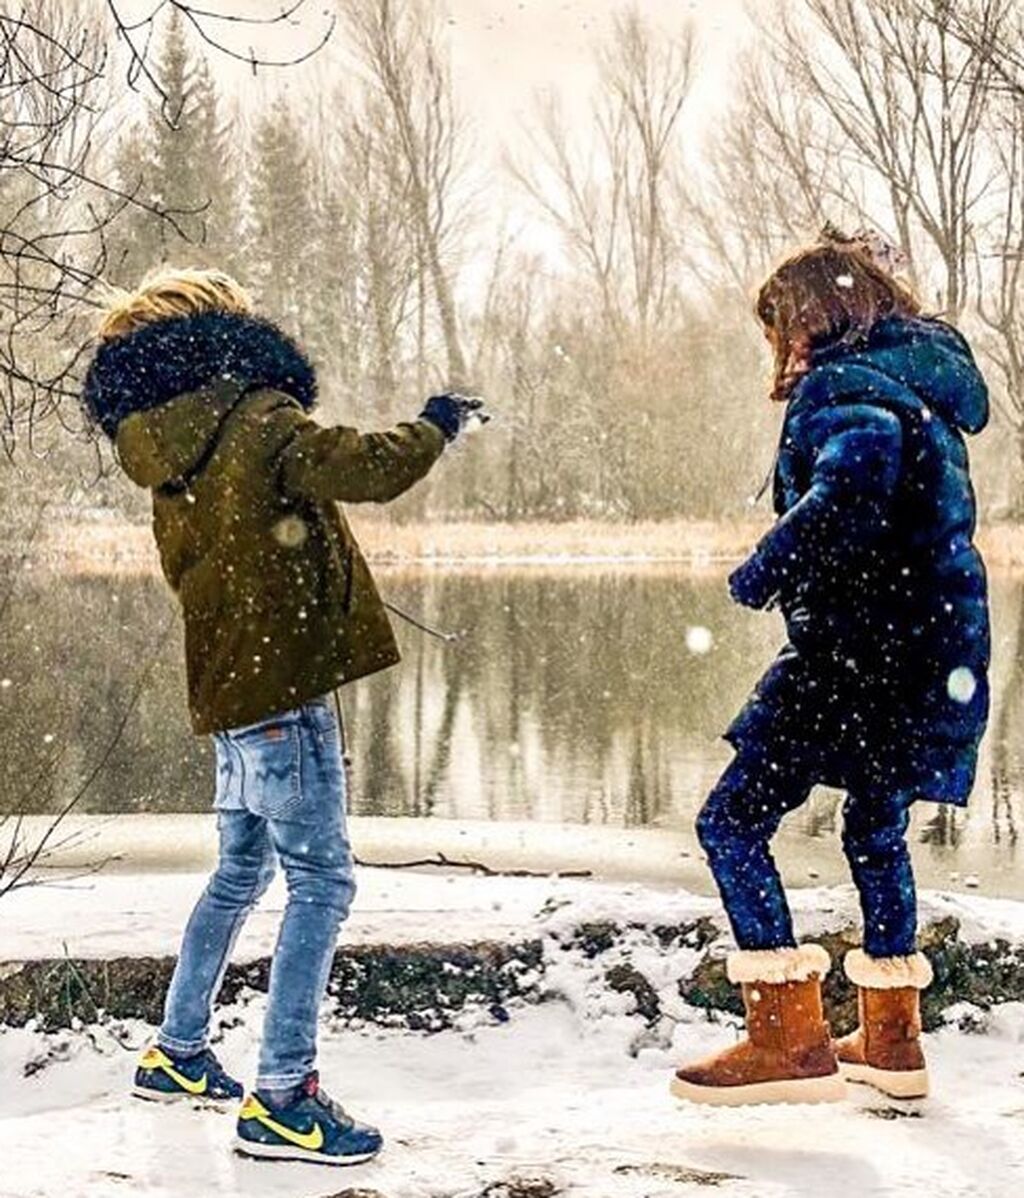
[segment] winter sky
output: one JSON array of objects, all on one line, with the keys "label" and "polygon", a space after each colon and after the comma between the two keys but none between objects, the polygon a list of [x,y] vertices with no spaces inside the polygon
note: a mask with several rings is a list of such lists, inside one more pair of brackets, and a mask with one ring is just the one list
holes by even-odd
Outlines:
[{"label": "winter sky", "polygon": [[[482,147],[516,146],[537,92],[552,87],[561,93],[569,112],[585,120],[594,74],[594,45],[609,31],[614,15],[631,4],[665,32],[677,32],[691,19],[697,32],[698,72],[689,103],[688,122],[694,132],[706,126],[727,98],[732,62],[751,28],[745,12],[751,0],[440,0],[446,9],[455,84],[462,108],[471,119]],[[246,96],[283,83],[296,92],[344,78],[344,36],[340,24],[325,49],[307,64],[284,72],[264,72],[255,84],[247,67],[221,59],[215,64],[219,77],[235,80],[246,116]],[[324,30],[331,8],[308,0],[298,20],[254,39],[267,56],[284,57],[310,48]],[[227,14],[274,14],[281,6],[276,0],[210,0],[205,7]],[[127,15],[151,10],[153,0],[128,0],[121,5]],[[225,41],[244,51],[251,39],[249,33],[239,40],[225,35]]]}]

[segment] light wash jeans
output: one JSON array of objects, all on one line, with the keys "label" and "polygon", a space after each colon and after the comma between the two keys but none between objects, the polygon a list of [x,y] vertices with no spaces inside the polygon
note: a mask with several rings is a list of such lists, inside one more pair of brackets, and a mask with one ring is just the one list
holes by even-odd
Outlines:
[{"label": "light wash jeans", "polygon": [[219,832],[219,862],[189,920],[167,998],[158,1042],[170,1051],[184,1054],[201,1051],[207,1043],[212,1003],[220,987],[235,940],[248,913],[270,884],[278,861],[286,878],[288,899],[271,967],[268,1001],[256,1083],[259,1089],[281,1089],[300,1083],[314,1067],[318,1009],[327,984],[339,926],[347,915],[355,892],[352,854],[345,826],[346,779],[341,730],[329,700],[321,699],[289,712],[215,736],[217,768],[216,806]]}]

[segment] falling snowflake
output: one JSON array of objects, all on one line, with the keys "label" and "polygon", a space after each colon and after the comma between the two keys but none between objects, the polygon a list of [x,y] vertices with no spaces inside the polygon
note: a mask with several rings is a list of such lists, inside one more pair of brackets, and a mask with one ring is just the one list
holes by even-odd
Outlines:
[{"label": "falling snowflake", "polygon": [[304,543],[308,535],[308,530],[304,521],[296,515],[289,515],[278,521],[272,529],[272,533],[278,543],[287,548],[296,548]]},{"label": "falling snowflake", "polygon": [[967,667],[960,666],[950,672],[947,682],[947,692],[954,701],[963,704],[969,703],[974,696],[977,688],[977,681],[972,671]]},{"label": "falling snowflake", "polygon": [[854,279],[852,275],[844,274],[836,277],[835,281],[837,286],[848,289],[854,288]]},{"label": "falling snowflake", "polygon": [[706,655],[713,647],[713,636],[710,630],[705,626],[688,626],[685,636],[686,649],[692,654],[699,655]]}]

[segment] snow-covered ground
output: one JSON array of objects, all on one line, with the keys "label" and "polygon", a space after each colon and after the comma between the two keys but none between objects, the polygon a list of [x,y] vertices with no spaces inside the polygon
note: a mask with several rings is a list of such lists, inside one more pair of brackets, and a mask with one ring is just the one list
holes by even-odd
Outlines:
[{"label": "snow-covered ground", "polygon": [[[623,948],[659,989],[667,1019],[654,1031],[632,1014],[633,997],[611,993],[600,981],[604,966],[577,953],[551,953],[545,983],[560,997],[539,1006],[511,1006],[509,1022],[497,1025],[483,1012],[465,1012],[457,1029],[428,1037],[397,1030],[324,1024],[320,1065],[327,1087],[386,1132],[388,1148],[378,1161],[351,1171],[246,1161],[230,1152],[233,1113],[156,1107],[126,1097],[133,1057],[113,1033],[139,1046],[151,1031],[141,1023],[45,1036],[29,1029],[0,1032],[0,1195],[6,1198],[103,1198],[129,1192],[151,1196],[329,1198],[351,1187],[397,1198],[502,1198],[497,1184],[515,1176],[552,1183],[533,1192],[605,1198],[684,1198],[714,1190],[744,1198],[798,1195],[1006,1198],[1024,1191],[1024,1003],[954,1013],[949,1026],[927,1038],[935,1095],[924,1102],[895,1105],[866,1090],[852,1087],[848,1103],[831,1107],[707,1110],[677,1105],[666,1092],[671,1071],[680,1061],[734,1040],[732,1020],[710,1022],[673,993],[680,961],[660,962],[638,941]],[[366,870],[349,940],[445,940],[557,934],[558,929],[614,914],[620,921],[685,920],[714,909],[709,900],[648,887],[534,879],[486,879]],[[0,958],[83,953],[172,951],[182,917],[202,880],[195,876],[168,875],[162,878],[109,877],[5,898]],[[955,913],[972,940],[999,935],[1024,942],[1024,904],[973,897],[929,895],[924,917]],[[219,1012],[221,1057],[242,1077],[251,1077],[263,998]],[[807,933],[845,922],[853,912],[849,890],[798,892],[798,922]],[[266,951],[281,895],[276,891],[241,948],[243,956]]]}]

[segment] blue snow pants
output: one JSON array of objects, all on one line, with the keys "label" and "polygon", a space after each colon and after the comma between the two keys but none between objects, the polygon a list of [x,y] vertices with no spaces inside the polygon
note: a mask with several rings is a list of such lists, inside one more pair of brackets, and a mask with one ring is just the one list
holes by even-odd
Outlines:
[{"label": "blue snow pants", "polygon": [[[739,949],[749,950],[772,949],[796,945],[790,910],[769,845],[785,814],[805,803],[815,782],[812,772],[797,761],[779,761],[746,746],[740,750],[715,787],[698,816],[695,830],[719,889]],[[850,792],[843,807],[844,825],[842,843],[859,896],[864,925],[864,950],[871,957],[905,956],[915,952],[917,915],[914,877],[906,837],[913,794]]]}]

